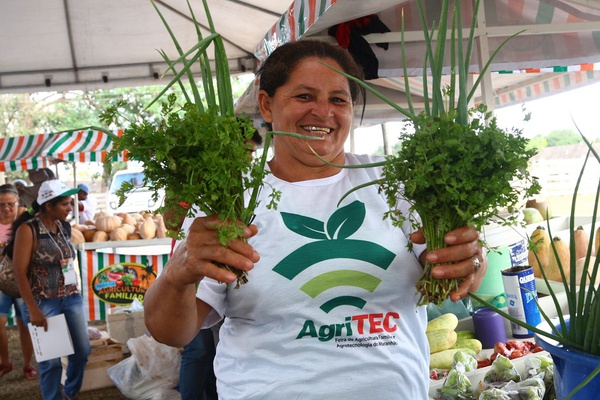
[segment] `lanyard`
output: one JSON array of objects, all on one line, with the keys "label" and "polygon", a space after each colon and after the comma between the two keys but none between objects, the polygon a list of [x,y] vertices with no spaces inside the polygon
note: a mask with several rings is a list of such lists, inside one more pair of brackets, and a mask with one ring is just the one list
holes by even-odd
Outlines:
[{"label": "lanyard", "polygon": [[[50,238],[53,243],[58,249],[61,255],[61,259],[65,259],[64,255],[61,248],[60,247],[53,237],[51,232],[45,225],[42,220],[38,218],[38,219],[41,224],[46,230],[47,231]],[[58,232],[62,238],[64,244],[65,242],[68,246],[68,243],[62,231],[60,224],[57,224]],[[74,257],[71,253],[71,249],[69,245],[69,255],[72,259]]]}]

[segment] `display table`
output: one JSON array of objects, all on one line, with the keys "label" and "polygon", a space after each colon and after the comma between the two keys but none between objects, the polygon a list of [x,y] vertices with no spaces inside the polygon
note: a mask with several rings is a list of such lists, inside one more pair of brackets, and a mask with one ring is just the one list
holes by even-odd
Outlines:
[{"label": "display table", "polygon": [[99,272],[108,267],[119,263],[134,264],[140,264],[147,267],[151,267],[152,271],[158,276],[167,262],[170,254],[172,239],[164,239],[117,241],[76,244],[77,255],[79,263],[81,280],[81,289],[87,320],[106,320],[108,309],[114,305],[98,298],[92,289],[94,278]]}]

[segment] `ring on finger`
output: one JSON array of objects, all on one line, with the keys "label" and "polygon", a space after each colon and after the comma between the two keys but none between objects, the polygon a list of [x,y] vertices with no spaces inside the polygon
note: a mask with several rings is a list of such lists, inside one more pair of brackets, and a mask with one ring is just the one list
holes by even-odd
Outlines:
[{"label": "ring on finger", "polygon": [[475,256],[473,256],[472,259],[474,269],[474,273],[478,273],[477,272],[481,267],[481,263],[479,259]]}]

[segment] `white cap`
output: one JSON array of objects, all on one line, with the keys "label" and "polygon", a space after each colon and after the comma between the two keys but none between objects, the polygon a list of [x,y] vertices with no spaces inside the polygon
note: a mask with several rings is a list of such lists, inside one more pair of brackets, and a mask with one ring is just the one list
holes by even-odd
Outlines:
[{"label": "white cap", "polygon": [[43,182],[38,192],[37,203],[40,205],[55,198],[69,196],[78,192],[82,189],[76,188],[71,189],[67,187],[64,183],[58,180],[48,180]]}]

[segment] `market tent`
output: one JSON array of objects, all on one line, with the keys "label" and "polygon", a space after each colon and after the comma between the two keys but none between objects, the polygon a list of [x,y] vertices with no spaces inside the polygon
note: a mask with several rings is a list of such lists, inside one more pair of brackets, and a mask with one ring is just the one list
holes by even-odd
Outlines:
[{"label": "market tent", "polygon": [[[162,48],[172,60],[177,57],[177,53],[165,28],[149,0],[75,0],[33,0],[23,1],[1,0],[0,8],[0,93],[8,93],[79,89],[90,90],[158,84],[160,76],[165,72],[166,64],[157,50]],[[231,71],[237,73],[251,70],[255,67],[254,48],[267,29],[275,23],[290,5],[291,0],[250,0],[236,1],[208,0],[216,29],[223,37]],[[183,49],[190,49],[197,41],[196,31],[186,2],[178,0],[153,0],[167,20]],[[189,0],[205,37],[210,32],[201,0]],[[212,46],[208,52],[213,55]]]},{"label": "market tent", "polygon": [[[600,0],[483,0],[479,11],[476,43],[470,71],[474,80],[493,52],[506,37],[521,31],[525,31],[512,40],[498,53],[491,66],[491,72],[484,77],[482,86],[475,96],[475,103],[484,102],[492,107],[502,107],[558,93],[595,82],[600,82]],[[377,59],[379,78],[367,81],[378,90],[382,90],[398,104],[407,107],[402,66],[401,39],[402,14],[405,20],[405,37],[409,83],[413,100],[418,108],[423,94],[422,68],[425,52],[422,29],[415,0],[384,0],[376,2],[366,2],[359,0],[324,0],[320,1],[296,0],[290,8],[257,44],[256,54],[260,62],[265,59],[272,50],[283,43],[308,38],[315,38],[336,42],[327,32],[330,27],[375,13],[392,32],[369,34],[362,36]],[[405,118],[375,98],[369,97],[366,109],[366,123],[377,123]],[[238,103],[238,111],[256,115],[257,111],[255,100],[257,87],[255,82]],[[430,24],[439,14],[439,1],[423,0]],[[472,2],[461,2],[463,11],[463,27],[469,27],[473,16]],[[379,47],[375,43],[389,43],[387,51]]]},{"label": "market tent", "polygon": [[[89,129],[64,132],[23,136],[4,138],[0,138],[0,171],[13,171],[35,169],[48,167],[58,160],[72,162],[103,162],[108,151],[112,150],[112,140],[109,134],[102,131]],[[123,160],[126,156],[122,154],[116,158]],[[115,130],[112,134],[119,135],[121,131]]]}]

